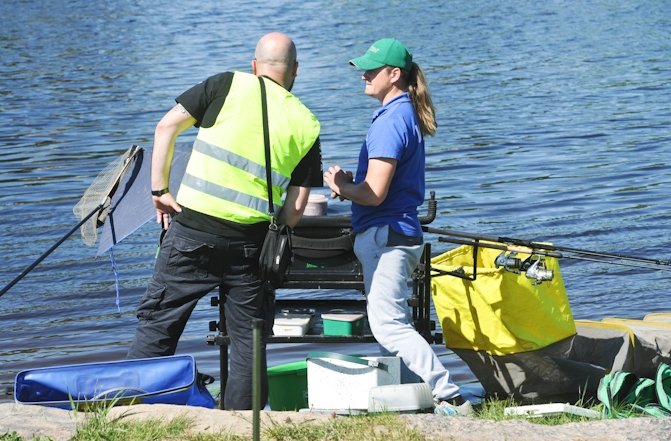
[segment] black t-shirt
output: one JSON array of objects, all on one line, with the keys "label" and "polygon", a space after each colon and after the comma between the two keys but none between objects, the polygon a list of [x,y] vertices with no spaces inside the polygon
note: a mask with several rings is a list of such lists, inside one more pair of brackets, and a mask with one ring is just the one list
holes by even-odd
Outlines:
[{"label": "black t-shirt", "polygon": [[[194,127],[211,127],[214,123],[223,106],[231,86],[234,72],[226,72],[209,77],[204,81],[194,86],[177,97],[176,102],[182,105],[196,121]],[[175,216],[175,220],[188,227],[228,237],[238,237],[242,238],[263,237],[267,229],[268,223],[264,222],[248,225],[228,221],[191,210],[183,206],[182,214]],[[321,159],[320,141],[318,137],[313,146],[302,159],[292,173],[289,185],[293,186],[314,187],[323,187],[323,176]]]}]

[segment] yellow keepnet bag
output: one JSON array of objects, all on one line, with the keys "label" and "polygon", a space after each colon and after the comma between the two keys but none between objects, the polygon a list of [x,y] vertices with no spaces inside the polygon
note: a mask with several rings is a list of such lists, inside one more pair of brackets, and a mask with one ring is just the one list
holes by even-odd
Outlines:
[{"label": "yellow keepnet bag", "polygon": [[[553,272],[552,280],[539,283],[526,277],[524,271],[518,274],[496,266],[495,261],[501,250],[479,247],[476,262],[476,279],[472,281],[445,274],[441,272],[462,272],[467,276],[473,276],[473,246],[462,245],[432,259],[432,298],[443,332],[447,348],[484,351],[491,355],[504,355],[537,350],[576,334],[576,329],[557,259],[546,256],[542,257],[545,267]],[[518,258],[525,259],[530,255],[519,253]]]}]

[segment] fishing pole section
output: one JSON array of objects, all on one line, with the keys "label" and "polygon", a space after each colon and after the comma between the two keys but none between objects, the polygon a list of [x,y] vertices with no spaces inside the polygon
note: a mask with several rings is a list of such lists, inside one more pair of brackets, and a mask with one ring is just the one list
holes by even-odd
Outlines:
[{"label": "fishing pole section", "polygon": [[518,274],[523,273],[536,284],[552,280],[554,276],[553,270],[547,268],[545,264],[545,257],[560,259],[569,259],[646,269],[667,271],[671,270],[671,261],[582,249],[514,238],[482,235],[459,231],[423,226],[423,231],[429,233],[438,235],[438,241],[470,246],[473,250],[473,273],[469,275],[464,272],[462,268],[452,271],[436,270],[441,275],[450,275],[472,281],[477,279],[477,258],[479,248],[485,248],[501,250],[494,262],[495,267]]}]

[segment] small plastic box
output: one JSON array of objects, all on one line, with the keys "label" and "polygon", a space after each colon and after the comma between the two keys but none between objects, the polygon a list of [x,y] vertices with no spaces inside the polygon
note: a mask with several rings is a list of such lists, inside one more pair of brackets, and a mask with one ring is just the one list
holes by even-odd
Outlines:
[{"label": "small plastic box", "polygon": [[311,315],[303,314],[283,313],[276,316],[274,321],[273,330],[273,334],[279,336],[303,336],[307,333],[311,326],[313,317]]},{"label": "small plastic box", "polygon": [[362,335],[363,331],[365,314],[359,313],[329,313],[321,315],[323,322],[323,331],[324,335],[333,336],[345,336]]}]

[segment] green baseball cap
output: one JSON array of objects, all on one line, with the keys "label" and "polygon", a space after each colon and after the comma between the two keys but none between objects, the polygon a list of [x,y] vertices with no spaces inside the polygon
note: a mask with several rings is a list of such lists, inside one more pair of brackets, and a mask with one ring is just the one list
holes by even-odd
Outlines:
[{"label": "green baseball cap", "polygon": [[363,56],[350,60],[349,63],[359,69],[364,70],[371,70],[379,68],[386,65],[391,66],[398,67],[404,70],[410,70],[412,66],[412,55],[408,50],[399,40],[392,38],[385,38],[377,41],[371,45]]}]

